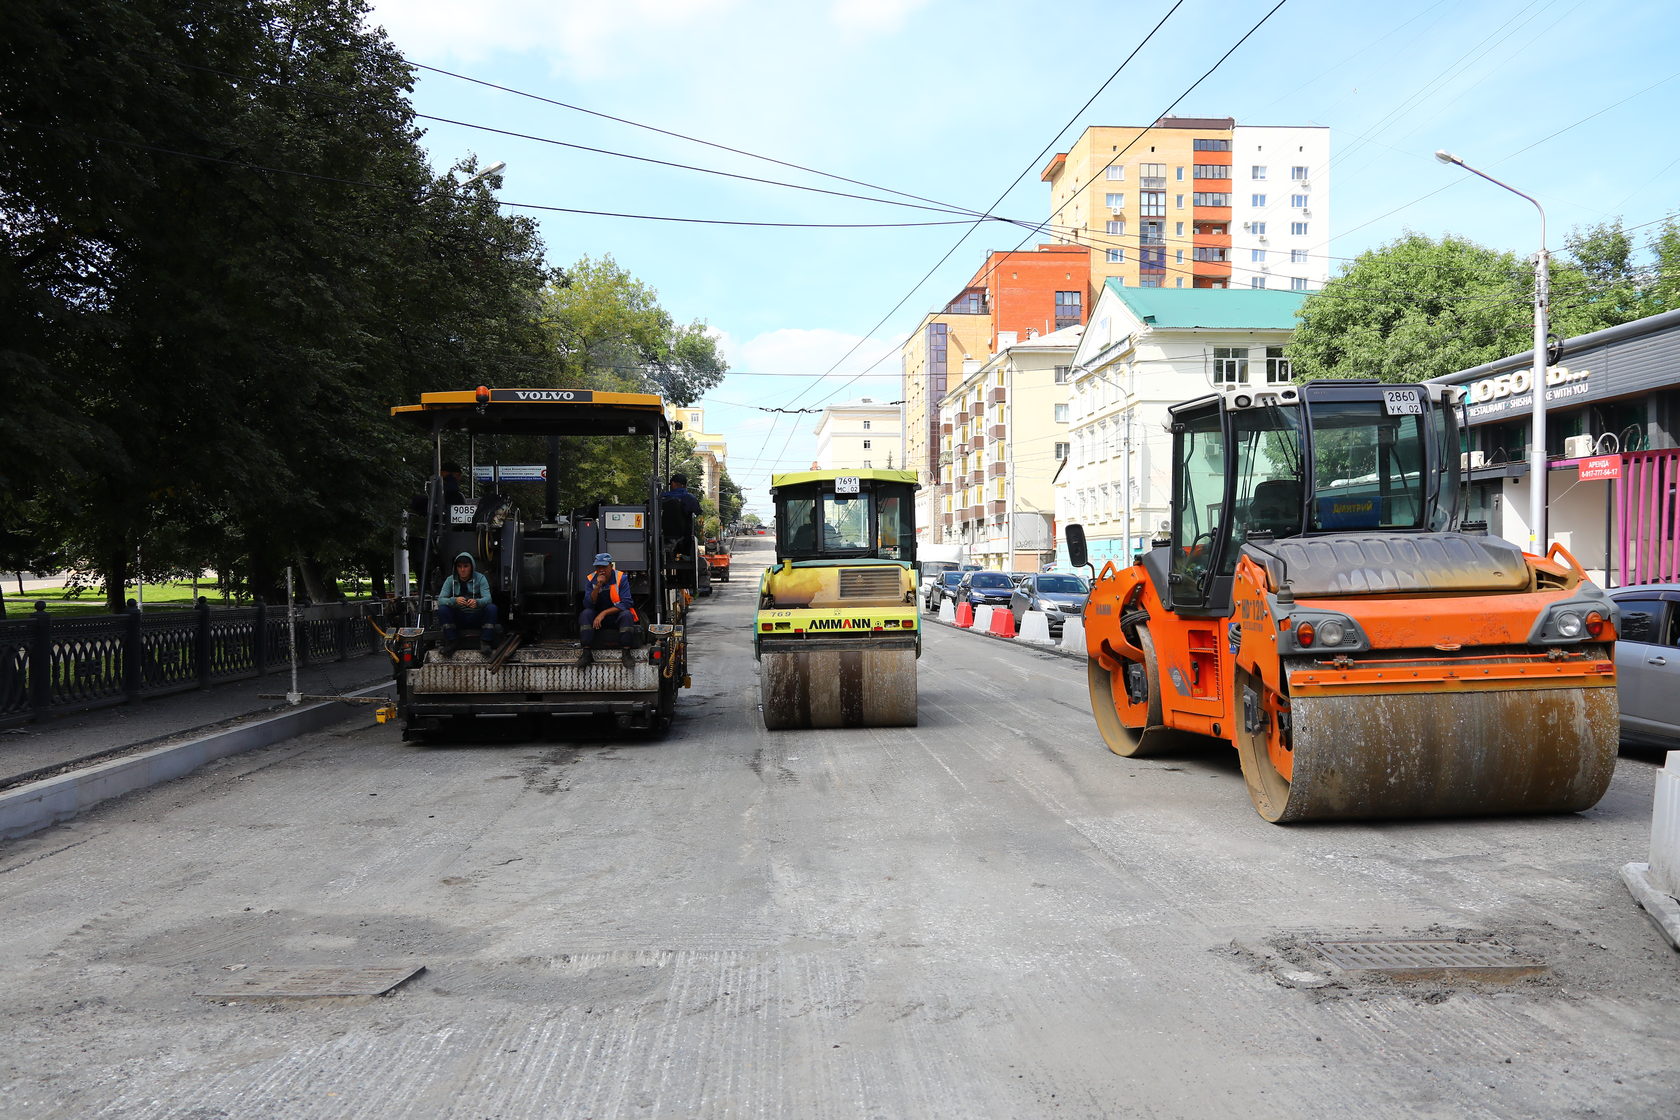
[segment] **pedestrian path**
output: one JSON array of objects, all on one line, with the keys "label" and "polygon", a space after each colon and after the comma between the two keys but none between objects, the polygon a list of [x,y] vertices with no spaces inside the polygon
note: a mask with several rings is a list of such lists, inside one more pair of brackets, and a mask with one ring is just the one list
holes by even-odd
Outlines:
[{"label": "pedestrian path", "polygon": [[[161,745],[288,709],[287,702],[263,697],[288,692],[291,682],[289,670],[279,670],[262,676],[220,683],[208,689],[187,691],[94,710],[69,714],[0,730],[0,786],[17,783],[18,779],[131,747]],[[299,668],[298,691],[310,695],[339,695],[391,679],[388,657],[381,655]]]}]

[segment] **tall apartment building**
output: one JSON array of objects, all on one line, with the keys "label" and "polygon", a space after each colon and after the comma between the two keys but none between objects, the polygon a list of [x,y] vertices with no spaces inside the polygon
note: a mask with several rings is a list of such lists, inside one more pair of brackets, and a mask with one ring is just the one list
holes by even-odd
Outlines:
[{"label": "tall apartment building", "polygon": [[1014,332],[999,332],[996,354],[981,366],[956,379],[940,404],[941,433],[938,534],[930,542],[959,546],[963,558],[1002,570],[1036,570],[1055,555],[1053,481],[1066,455],[1066,401],[1072,358],[1084,328],[1076,325],[1018,342]]},{"label": "tall apartment building", "polygon": [[990,252],[979,269],[945,307],[926,316],[901,351],[902,398],[904,402],[904,445],[901,464],[920,473],[923,489],[918,495],[918,538],[924,543],[936,543],[939,505],[932,497],[939,472],[938,405],[960,375],[972,372],[998,351],[1000,337],[1026,340],[1083,323],[1094,291],[1090,288],[1090,250],[1080,244],[1043,244],[1032,250]]},{"label": "tall apartment building", "polygon": [[815,429],[816,443],[813,469],[827,470],[862,469],[902,469],[901,422],[899,407],[895,404],[864,397],[825,408]]},{"label": "tall apartment building", "polygon": [[1091,287],[1098,292],[1110,279],[1126,287],[1315,290],[1328,280],[1331,231],[1329,130],[1323,127],[1238,125],[1233,118],[1161,118],[1150,126],[1092,126],[1068,150],[1053,156],[1040,175],[1050,187],[1052,229],[1066,242],[1091,246]]}]

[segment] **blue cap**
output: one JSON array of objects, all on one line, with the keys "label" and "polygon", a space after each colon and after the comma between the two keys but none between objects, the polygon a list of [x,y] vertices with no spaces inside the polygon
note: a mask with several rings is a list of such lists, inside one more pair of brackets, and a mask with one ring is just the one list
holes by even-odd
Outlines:
[{"label": "blue cap", "polygon": [[609,566],[613,565],[613,557],[608,553],[600,553],[595,556],[594,562],[594,566],[598,567]]}]

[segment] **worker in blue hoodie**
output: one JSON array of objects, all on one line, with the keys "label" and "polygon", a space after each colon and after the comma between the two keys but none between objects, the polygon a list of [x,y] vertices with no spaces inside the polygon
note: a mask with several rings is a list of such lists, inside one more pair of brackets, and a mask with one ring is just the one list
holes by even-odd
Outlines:
[{"label": "worker in blue hoodie", "polygon": [[445,659],[454,655],[459,639],[459,629],[462,625],[480,628],[481,650],[488,655],[495,646],[497,613],[486,578],[476,570],[474,557],[464,550],[456,555],[453,574],[445,579],[437,600],[444,640],[440,651]]}]

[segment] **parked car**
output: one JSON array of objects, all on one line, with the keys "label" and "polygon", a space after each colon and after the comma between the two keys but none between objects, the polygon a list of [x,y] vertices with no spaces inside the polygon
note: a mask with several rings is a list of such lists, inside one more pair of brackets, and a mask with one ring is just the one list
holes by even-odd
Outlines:
[{"label": "parked car", "polygon": [[1621,618],[1615,652],[1622,741],[1632,744],[1672,749],[1680,748],[1680,705],[1675,698],[1680,692],[1680,583],[1652,583],[1617,588],[1608,592],[1619,608]]},{"label": "parked car", "polygon": [[1013,586],[1008,573],[994,570],[964,572],[954,597],[957,604],[966,601],[976,607],[983,605],[1007,606]]},{"label": "parked car", "polygon": [[945,599],[950,599],[954,604],[957,589],[965,573],[958,570],[950,570],[940,573],[925,585],[923,601],[925,609],[934,613]]},{"label": "parked car", "polygon": [[1011,597],[1010,606],[1018,630],[1026,610],[1042,611],[1046,615],[1051,635],[1059,634],[1067,617],[1081,616],[1090,590],[1084,579],[1075,575],[1059,573],[1038,573],[1026,575],[1016,587]]}]

